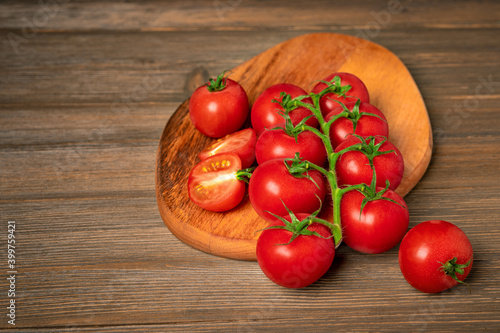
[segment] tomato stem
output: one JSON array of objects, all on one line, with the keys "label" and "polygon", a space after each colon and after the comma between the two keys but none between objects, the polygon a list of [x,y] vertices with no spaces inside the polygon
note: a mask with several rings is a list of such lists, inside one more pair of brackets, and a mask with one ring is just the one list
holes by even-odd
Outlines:
[{"label": "tomato stem", "polygon": [[224,72],[220,74],[215,78],[217,79],[210,78],[207,84],[207,88],[209,92],[214,92],[223,90],[226,86],[226,73],[229,71],[224,71]]},{"label": "tomato stem", "polygon": [[[319,137],[324,144],[328,159],[328,170],[309,162],[304,165],[300,162],[300,158],[297,156],[292,160],[295,166],[303,167],[320,171],[327,179],[330,186],[333,208],[333,226],[331,228],[335,241],[335,246],[338,247],[342,240],[342,232],[340,206],[342,197],[346,192],[353,190],[361,191],[367,197],[366,202],[375,197],[380,197],[385,191],[378,193],[375,190],[375,169],[373,165],[373,158],[378,155],[387,153],[389,152],[377,152],[382,143],[375,145],[374,139],[367,144],[361,137],[361,143],[346,148],[340,151],[335,152],[330,139],[330,129],[333,123],[342,117],[350,119],[353,123],[355,129],[357,121],[361,116],[359,110],[360,101],[357,102],[352,112],[347,109],[343,103],[339,102],[343,107],[343,111],[326,121],[321,111],[320,104],[321,98],[330,93],[334,93],[340,96],[345,96],[345,92],[352,88],[348,85],[342,86],[340,78],[338,76],[329,81],[321,81],[327,85],[325,89],[318,93],[311,93],[308,95],[303,95],[292,99],[288,94],[282,92],[280,103],[286,113],[298,107],[303,107],[311,111],[318,121],[319,125],[319,129],[306,125],[304,120],[301,124],[301,129],[310,131]],[[341,188],[338,185],[338,181],[335,169],[338,160],[344,153],[355,150],[361,151],[367,155],[374,174],[371,186],[364,184],[359,184]],[[313,104],[302,102],[306,97],[311,98]],[[379,117],[373,114],[367,114],[374,116]]]},{"label": "tomato stem", "polygon": [[235,175],[237,180],[243,181],[247,183],[249,183],[250,178],[253,172],[256,168],[257,167],[249,167],[249,168],[238,170]]},{"label": "tomato stem", "polygon": [[444,273],[452,278],[461,284],[468,284],[463,281],[459,279],[458,280],[457,274],[464,274],[464,269],[468,267],[471,263],[472,261],[472,257],[467,263],[463,264],[457,264],[458,259],[455,257],[443,264],[443,263],[439,262],[442,266],[441,265],[440,270],[444,271]]}]

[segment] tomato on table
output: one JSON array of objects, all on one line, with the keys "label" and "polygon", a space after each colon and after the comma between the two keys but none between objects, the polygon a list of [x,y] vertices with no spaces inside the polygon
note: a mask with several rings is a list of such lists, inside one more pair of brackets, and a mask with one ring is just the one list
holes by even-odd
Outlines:
[{"label": "tomato on table", "polygon": [[188,182],[188,194],[192,202],[204,209],[211,211],[218,212],[227,211],[237,206],[242,200],[245,194],[245,190],[246,186],[243,180],[238,179],[238,171],[242,169],[241,161],[237,154],[231,153],[215,155],[203,160],[193,167],[189,175]]},{"label": "tomato on table", "polygon": [[203,160],[211,156],[224,153],[235,153],[241,158],[242,168],[248,168],[255,162],[255,145],[257,140],[255,131],[251,128],[247,128],[242,130],[229,134],[222,138],[217,140],[206,147],[198,154],[199,159]]},{"label": "tomato on table", "polygon": [[[329,229],[325,225],[317,223],[312,223],[306,228],[311,232],[315,232],[321,236],[311,235],[299,235],[290,242],[293,235],[292,231],[281,229],[266,229],[262,231],[258,239],[256,249],[256,255],[258,263],[265,275],[272,281],[281,286],[289,288],[300,288],[305,287],[315,282],[327,272],[333,261],[335,254],[335,245]],[[270,225],[271,227],[284,226],[284,222],[276,218]],[[297,219],[301,221],[307,218],[310,214],[295,214]],[[284,218],[289,222],[293,221],[289,215]]]},{"label": "tomato on table", "polygon": [[[366,143],[362,151],[355,150],[351,151],[347,151],[340,156],[336,164],[335,169],[339,186],[359,184],[365,184],[370,185],[373,178],[373,171],[370,165],[369,156],[373,156],[372,159],[376,174],[376,186],[381,187],[385,187],[388,180],[390,184],[389,189],[394,190],[399,186],[403,177],[404,169],[404,160],[402,155],[396,146],[391,143],[384,137],[377,136],[364,139]],[[347,148],[362,143],[361,138],[350,135],[347,139],[338,145],[334,152],[339,152]]]},{"label": "tomato on table", "polygon": [[[323,116],[325,116],[340,105],[335,101],[339,101],[343,103],[355,102],[359,99],[363,102],[369,103],[370,101],[369,93],[367,87],[361,79],[352,73],[341,72],[337,72],[329,75],[322,80],[330,82],[336,77],[340,78],[339,86],[349,86],[351,88],[340,94],[333,93],[329,93],[323,96],[320,100],[320,108]],[[327,88],[327,84],[320,82],[313,88],[312,92],[317,94]]]},{"label": "tomato on table", "polygon": [[346,245],[355,250],[363,253],[374,254],[386,252],[398,244],[404,236],[407,231],[409,223],[409,214],[407,206],[403,198],[393,191],[389,190],[382,194],[382,198],[371,201],[367,201],[363,208],[363,202],[365,195],[356,190],[351,190],[344,194],[342,198],[340,207],[343,236],[343,241]]},{"label": "tomato on table", "polygon": [[334,148],[347,138],[348,134],[356,134],[362,136],[380,136],[389,137],[389,128],[387,120],[384,114],[379,109],[372,105],[364,102],[349,102],[344,105],[338,105],[325,118],[326,122],[344,111],[348,111],[348,117],[342,117],[333,122],[330,128],[330,138],[332,145]]},{"label": "tomato on table", "polygon": [[466,234],[457,226],[449,222],[441,220],[432,220],[419,223],[408,232],[402,241],[399,250],[399,263],[401,272],[408,283],[416,289],[426,293],[438,293],[453,287],[463,282],[472,269],[473,257],[473,248]]},{"label": "tomato on table", "polygon": [[260,216],[268,221],[274,221],[275,217],[270,214],[269,212],[279,216],[285,216],[288,212],[285,206],[292,211],[298,213],[312,213],[320,207],[326,195],[327,187],[326,180],[320,172],[315,170],[308,171],[309,178],[307,178],[305,173],[299,175],[301,178],[295,176],[290,173],[283,159],[273,159],[265,162],[257,166],[250,178],[248,190],[250,200],[253,207]]},{"label": "tomato on table", "polygon": [[[301,88],[295,85],[286,83],[280,83],[269,87],[260,94],[254,103],[251,110],[251,120],[252,126],[255,130],[258,136],[262,133],[265,128],[272,128],[279,124],[284,122],[284,118],[278,113],[283,111],[283,107],[278,103],[272,101],[275,100],[281,102],[282,98],[281,93],[283,92],[289,94],[292,99],[303,95],[307,95],[307,92]],[[298,124],[303,119],[312,115],[311,111],[304,107],[299,107],[289,112],[289,115],[294,125]],[[318,122],[315,117],[312,117],[307,120],[307,124],[313,127],[318,127]],[[303,102],[312,104],[312,100],[309,97],[302,100]]]},{"label": "tomato on table", "polygon": [[191,96],[189,103],[189,113],[191,121],[198,130],[205,135],[214,138],[220,138],[238,130],[242,127],[248,116],[249,108],[249,104],[247,94],[240,84],[235,81],[224,77],[224,73],[218,76],[216,80],[211,79],[208,83],[196,89]]}]

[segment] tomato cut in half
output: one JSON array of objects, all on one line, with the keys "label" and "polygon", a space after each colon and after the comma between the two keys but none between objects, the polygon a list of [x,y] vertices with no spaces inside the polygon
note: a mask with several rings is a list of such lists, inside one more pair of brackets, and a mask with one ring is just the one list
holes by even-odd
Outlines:
[{"label": "tomato cut in half", "polygon": [[237,154],[233,153],[228,153],[213,156],[203,160],[194,167],[189,174],[188,183],[188,191],[190,200],[197,205],[204,209],[215,212],[220,212],[227,211],[237,206],[242,200],[245,194],[245,182],[237,178],[237,172],[242,169],[241,165],[241,161]]},{"label": "tomato cut in half", "polygon": [[242,168],[248,168],[254,163],[255,159],[256,134],[254,128],[247,128],[236,132],[235,132],[215,141],[202,150],[198,155],[199,159],[203,160],[211,156],[226,153],[235,153],[241,158]]}]

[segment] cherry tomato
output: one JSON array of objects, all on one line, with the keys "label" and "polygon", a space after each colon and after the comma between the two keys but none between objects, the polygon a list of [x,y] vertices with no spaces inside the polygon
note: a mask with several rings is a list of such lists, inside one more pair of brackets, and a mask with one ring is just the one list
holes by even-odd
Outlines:
[{"label": "cherry tomato", "polygon": [[[327,94],[320,99],[320,106],[323,116],[325,116],[340,105],[335,101],[339,101],[343,103],[351,102],[355,102],[359,99],[363,102],[369,103],[370,101],[368,90],[362,80],[354,74],[342,72],[338,72],[328,75],[323,81],[331,82],[336,76],[340,77],[341,83],[342,86],[347,85],[351,86],[350,90],[346,91],[344,95],[340,95],[332,93]],[[319,82],[312,90],[313,93],[319,93],[327,87],[326,83]]]},{"label": "cherry tomato", "polygon": [[426,293],[437,293],[453,287],[458,284],[466,278],[472,268],[473,256],[473,251],[472,246],[467,236],[460,228],[449,222],[440,220],[432,220],[424,222],[418,224],[409,231],[403,239],[400,245],[399,252],[399,263],[402,274],[408,283],[416,289]]},{"label": "cherry tomato", "polygon": [[[403,177],[404,169],[404,161],[401,153],[398,148],[384,138],[379,136],[366,140],[368,152],[375,146],[379,146],[377,152],[394,151],[373,157],[373,163],[376,173],[376,186],[381,187],[386,187],[386,181],[390,182],[389,189],[394,190],[399,186]],[[351,185],[364,183],[370,185],[373,177],[373,172],[366,154],[360,151],[349,151],[342,154],[337,161],[335,168],[339,186],[346,185]],[[360,138],[354,136],[350,136],[334,150],[338,152],[361,142]],[[367,144],[373,140],[372,144]]]},{"label": "cherry tomato", "polygon": [[[298,86],[291,84],[281,83],[269,87],[261,93],[252,106],[251,115],[251,123],[257,134],[259,136],[265,128],[272,128],[279,124],[284,122],[283,118],[278,112],[284,109],[277,103],[273,102],[273,100],[282,101],[281,93],[284,92],[288,94],[293,98],[303,95],[307,95],[307,92]],[[311,111],[303,107],[299,107],[291,111],[289,115],[294,125],[298,124],[303,119],[308,116],[313,115]],[[307,120],[307,124],[313,127],[318,127],[318,122],[315,117],[312,117]],[[312,104],[312,100],[309,98],[305,98],[303,102]]]},{"label": "cherry tomato", "polygon": [[392,248],[399,243],[404,236],[408,228],[409,222],[409,214],[406,203],[395,191],[388,190],[381,196],[390,199],[398,203],[383,199],[368,201],[361,211],[362,202],[365,196],[357,190],[351,190],[342,197],[340,206],[341,214],[341,219],[344,243],[354,250],[364,253],[374,254],[385,252]]},{"label": "cherry tomato", "polygon": [[308,172],[311,179],[304,177],[298,178],[290,174],[283,159],[272,159],[261,164],[254,170],[249,182],[249,197],[252,205],[256,212],[263,218],[269,221],[274,221],[275,217],[268,213],[270,212],[279,216],[284,216],[288,214],[285,205],[293,212],[312,213],[318,209],[324,200],[327,189],[326,181],[320,172],[313,170]]},{"label": "cherry tomato", "polygon": [[213,138],[220,138],[226,135],[234,132],[240,129],[246,120],[249,112],[249,105],[248,98],[246,93],[240,84],[230,79],[219,76],[216,81],[212,81],[196,89],[193,93],[189,101],[189,110],[190,118],[195,127],[203,134]]},{"label": "cherry tomato", "polygon": [[[329,229],[325,226],[317,223],[313,223],[306,229],[316,232],[322,236],[310,235],[299,235],[292,241],[288,244],[292,236],[292,232],[282,229],[266,229],[262,231],[257,241],[256,254],[259,265],[267,277],[276,284],[289,288],[301,288],[309,285],[313,283],[323,276],[329,269],[333,261],[335,254],[335,245]],[[281,226],[286,225],[281,221],[276,219],[270,226]],[[301,222],[309,215],[300,213],[295,215]],[[289,216],[284,218],[290,222],[291,220]]]},{"label": "cherry tomato", "polygon": [[[349,102],[344,105],[350,111],[349,118],[343,117],[339,118],[331,125],[329,135],[334,148],[347,138],[348,135],[353,133],[362,136],[374,136],[378,135],[388,137],[389,135],[389,127],[386,119],[383,113],[379,109],[372,105],[367,103],[361,102],[357,111],[356,108],[356,102]],[[344,106],[338,105],[324,118],[327,122],[333,117],[344,111]],[[356,123],[355,131],[354,128],[354,124]]]},{"label": "cherry tomato", "polygon": [[224,153],[235,153],[240,157],[243,169],[250,167],[255,162],[255,155],[256,133],[252,128],[248,128],[229,134],[222,138],[215,141],[202,150],[198,155],[199,159],[203,160],[211,156]]},{"label": "cherry tomato", "polygon": [[237,178],[237,171],[242,170],[241,161],[237,154],[231,153],[215,155],[203,160],[194,167],[189,174],[188,183],[188,189],[189,197],[192,202],[204,209],[216,212],[220,212],[229,210],[237,206],[242,200],[245,194],[245,182]]},{"label": "cherry tomato", "polygon": [[315,134],[309,131],[304,131],[297,135],[297,139],[290,135],[283,129],[278,129],[272,130],[266,129],[259,137],[256,144],[255,151],[257,163],[260,164],[268,160],[278,158],[293,158],[296,152],[299,152],[301,158],[317,165],[322,166],[325,164],[327,158],[325,148],[321,139]]}]

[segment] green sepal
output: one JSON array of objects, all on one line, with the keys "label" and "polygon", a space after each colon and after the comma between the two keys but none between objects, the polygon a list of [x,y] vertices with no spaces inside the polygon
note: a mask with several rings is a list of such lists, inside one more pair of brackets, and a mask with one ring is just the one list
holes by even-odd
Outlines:
[{"label": "green sepal", "polygon": [[217,76],[216,79],[210,78],[207,84],[206,85],[209,92],[211,92],[222,91],[226,86],[226,74],[228,71],[226,70]]},{"label": "green sepal", "polygon": [[244,181],[247,183],[249,183],[249,181],[253,172],[256,168],[256,165],[255,167],[251,167],[244,169],[238,170],[236,173],[236,179],[243,181]]},{"label": "green sepal", "polygon": [[[301,221],[297,217],[284,203],[280,198],[280,200],[287,211],[290,217],[291,223],[283,217],[277,215],[271,212],[265,211],[270,214],[284,223],[284,226],[270,226],[256,231],[256,233],[263,230],[272,229],[279,229],[286,230],[292,233],[290,240],[286,243],[280,244],[275,244],[275,246],[288,245],[296,239],[300,235],[310,236],[314,236],[326,239],[334,237],[334,233],[333,231],[334,225],[324,220],[317,218],[317,216],[321,210],[321,199],[320,202],[320,207],[314,212]],[[329,227],[332,232],[332,235],[328,237],[325,237],[315,231],[308,230],[307,228],[314,223],[319,223]]]},{"label": "green sepal", "polygon": [[439,269],[443,271],[444,271],[444,273],[452,278],[456,281],[461,284],[468,284],[463,281],[459,279],[458,280],[457,274],[464,274],[464,269],[468,267],[471,263],[472,261],[472,257],[467,263],[463,264],[458,264],[456,263],[458,259],[455,257],[445,262],[447,263],[438,262],[442,265]]}]

